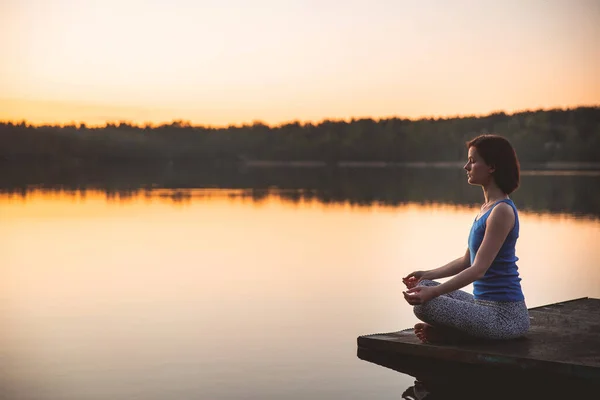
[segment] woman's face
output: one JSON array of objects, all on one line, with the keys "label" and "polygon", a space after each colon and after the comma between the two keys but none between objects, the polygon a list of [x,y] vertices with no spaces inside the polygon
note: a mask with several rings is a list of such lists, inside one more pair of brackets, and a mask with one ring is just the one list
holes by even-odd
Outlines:
[{"label": "woman's face", "polygon": [[492,178],[492,173],[494,169],[485,163],[485,161],[481,158],[477,152],[477,149],[472,145],[468,150],[468,160],[464,167],[467,172],[468,179],[468,183],[474,185],[486,185]]}]

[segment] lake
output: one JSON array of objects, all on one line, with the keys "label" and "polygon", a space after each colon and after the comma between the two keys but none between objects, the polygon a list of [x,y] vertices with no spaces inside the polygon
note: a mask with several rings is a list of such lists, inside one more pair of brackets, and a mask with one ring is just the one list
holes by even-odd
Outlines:
[{"label": "lake", "polygon": [[[417,321],[402,295],[402,277],[413,270],[435,268],[465,253],[469,229],[481,201],[481,189],[467,184],[463,171],[436,168],[323,170],[282,168],[241,171],[164,171],[157,175],[130,177],[131,171],[63,178],[59,174],[18,181],[2,178],[0,200],[0,398],[9,400],[256,399],[399,399],[415,379],[356,358],[356,336],[411,328]],[[568,171],[523,171],[522,185],[512,197],[520,210],[521,230],[516,252],[528,307],[583,297],[600,297],[600,173]]]}]

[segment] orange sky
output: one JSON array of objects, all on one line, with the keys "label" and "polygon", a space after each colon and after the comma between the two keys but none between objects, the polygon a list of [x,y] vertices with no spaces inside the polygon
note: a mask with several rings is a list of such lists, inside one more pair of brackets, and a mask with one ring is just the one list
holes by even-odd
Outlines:
[{"label": "orange sky", "polygon": [[92,125],[121,120],[160,123],[182,118],[196,124],[221,126],[262,121],[271,125],[293,120],[312,121],[331,119],[474,115],[495,111],[600,105],[600,2],[592,0],[565,1],[561,0],[475,0],[402,2],[397,0],[347,1],[342,8],[338,1],[212,0],[103,0],[4,0],[0,4],[0,120],[27,120],[34,123],[85,122]]}]

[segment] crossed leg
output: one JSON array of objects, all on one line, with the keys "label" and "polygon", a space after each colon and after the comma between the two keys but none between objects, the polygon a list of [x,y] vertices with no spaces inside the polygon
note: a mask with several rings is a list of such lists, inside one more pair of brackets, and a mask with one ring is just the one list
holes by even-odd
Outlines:
[{"label": "crossed leg", "polygon": [[[415,335],[424,343],[458,343],[470,340],[474,340],[472,336],[457,327],[444,323],[450,321],[437,321],[438,319],[435,310],[440,309],[440,313],[444,313],[444,309],[448,308],[448,303],[455,306],[451,308],[464,308],[467,304],[470,306],[475,306],[474,296],[464,291],[457,290],[432,300],[426,305],[415,306],[415,315],[424,322],[417,323],[414,327]],[[440,284],[437,281],[423,280],[417,284],[423,286],[435,286]],[[445,307],[436,307],[437,303],[442,303]],[[446,317],[452,319],[452,315]]]}]

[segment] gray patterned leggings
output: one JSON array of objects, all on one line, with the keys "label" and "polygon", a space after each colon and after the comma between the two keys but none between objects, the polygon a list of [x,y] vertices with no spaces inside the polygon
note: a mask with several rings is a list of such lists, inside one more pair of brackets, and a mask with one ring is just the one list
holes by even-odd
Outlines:
[{"label": "gray patterned leggings", "polygon": [[[529,330],[530,324],[528,310],[524,301],[514,302],[501,302],[481,300],[475,300],[472,294],[458,290],[435,298],[423,304],[414,306],[414,312],[418,319],[433,326],[450,328],[454,330],[473,337],[492,339],[510,339],[522,336]],[[417,286],[437,286],[439,282],[428,280],[421,280]]]}]

